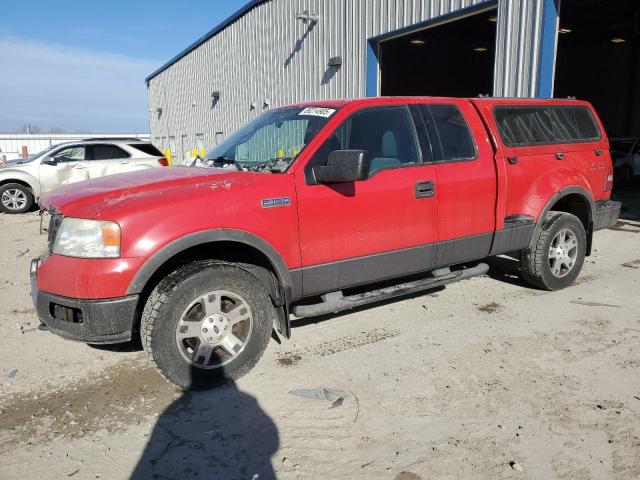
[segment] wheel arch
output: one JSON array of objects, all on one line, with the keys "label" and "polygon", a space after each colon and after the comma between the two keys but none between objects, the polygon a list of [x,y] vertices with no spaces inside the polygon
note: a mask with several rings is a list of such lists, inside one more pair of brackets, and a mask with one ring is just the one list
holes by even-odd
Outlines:
[{"label": "wheel arch", "polygon": [[197,260],[210,259],[233,262],[253,275],[264,285],[272,300],[281,312],[276,320],[278,329],[285,337],[290,338],[290,329],[288,309],[295,286],[290,272],[283,259],[273,246],[260,237],[245,231],[229,229],[215,229],[190,234],[169,243],[156,252],[145,262],[129,285],[127,295],[140,295],[140,312],[143,308],[148,296],[158,282],[167,274],[184,263]]},{"label": "wheel arch", "polygon": [[548,201],[545,206],[541,211],[533,234],[531,240],[530,247],[533,247],[535,241],[542,227],[545,218],[550,211],[558,211],[573,214],[580,220],[584,227],[587,237],[587,245],[586,254],[587,256],[591,254],[593,235],[593,223],[595,216],[595,202],[591,194],[584,188],[577,186],[571,186],[563,189],[555,193]]},{"label": "wheel arch", "polygon": [[14,183],[22,185],[28,188],[34,196],[35,197],[37,192],[36,191],[33,185],[23,178],[15,177],[6,177],[8,178],[4,178],[0,179],[0,187],[1,187],[7,184]]}]

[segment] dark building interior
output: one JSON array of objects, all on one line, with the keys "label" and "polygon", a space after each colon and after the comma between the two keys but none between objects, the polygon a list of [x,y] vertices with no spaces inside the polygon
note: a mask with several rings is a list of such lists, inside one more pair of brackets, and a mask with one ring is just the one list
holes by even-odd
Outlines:
[{"label": "dark building interior", "polygon": [[493,85],[496,33],[496,10],[472,15],[380,42],[381,95],[385,96],[402,95],[418,95],[472,97],[482,94],[492,95]]},{"label": "dark building interior", "polygon": [[574,97],[592,102],[600,116],[610,137],[640,136],[640,0],[562,0],[561,4],[555,84],[555,97]]}]

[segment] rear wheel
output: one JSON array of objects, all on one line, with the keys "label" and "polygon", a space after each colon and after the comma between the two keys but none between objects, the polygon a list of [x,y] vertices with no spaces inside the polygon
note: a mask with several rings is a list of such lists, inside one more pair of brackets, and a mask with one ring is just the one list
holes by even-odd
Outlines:
[{"label": "rear wheel", "polygon": [[9,214],[18,214],[26,212],[30,209],[33,204],[34,198],[29,188],[21,184],[15,183],[8,183],[0,187],[0,211]]},{"label": "rear wheel", "polygon": [[271,335],[275,311],[268,294],[259,280],[245,270],[231,264],[207,261],[186,265],[167,277],[154,289],[147,302],[141,322],[141,337],[143,346],[156,367],[169,381],[183,388],[201,389],[214,387],[230,379],[236,379],[247,373],[257,362],[266,348]]},{"label": "rear wheel", "polygon": [[559,290],[565,288],[573,283],[579,274],[583,264],[586,252],[586,235],[584,227],[578,218],[571,214],[562,212],[550,212],[545,219],[533,245],[521,252],[521,272],[524,279],[533,286],[547,290]]}]

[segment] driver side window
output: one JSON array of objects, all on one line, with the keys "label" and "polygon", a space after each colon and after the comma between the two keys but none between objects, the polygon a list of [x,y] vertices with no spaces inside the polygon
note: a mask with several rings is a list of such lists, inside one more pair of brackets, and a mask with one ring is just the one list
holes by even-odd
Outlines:
[{"label": "driver side window", "polygon": [[51,156],[58,162],[62,162],[85,161],[85,148],[80,146],[75,146],[62,149]]},{"label": "driver side window", "polygon": [[356,112],[343,123],[324,143],[315,154],[310,164],[315,166],[320,165],[326,165],[330,153],[337,150],[365,150],[368,158],[371,162],[370,175],[380,170],[420,163],[419,156],[413,125],[409,111],[406,106],[392,106],[388,107],[376,107]]}]

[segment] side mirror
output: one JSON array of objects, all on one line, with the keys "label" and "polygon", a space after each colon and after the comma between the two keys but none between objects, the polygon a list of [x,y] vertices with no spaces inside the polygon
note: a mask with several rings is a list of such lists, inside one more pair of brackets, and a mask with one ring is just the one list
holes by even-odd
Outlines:
[{"label": "side mirror", "polygon": [[313,167],[313,172],[317,182],[326,184],[335,183],[342,183],[366,180],[369,175],[370,165],[370,161],[366,156],[366,152],[362,150],[338,150],[330,153],[326,166],[317,166]]},{"label": "side mirror", "polygon": [[57,161],[55,158],[47,156],[43,159],[42,164],[53,166],[56,166],[58,162]]}]

